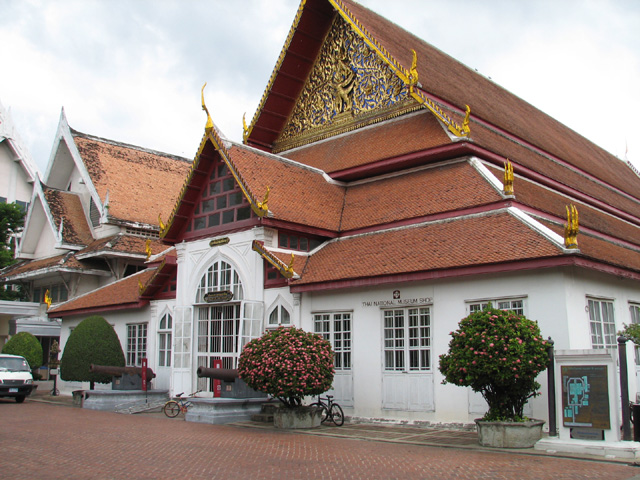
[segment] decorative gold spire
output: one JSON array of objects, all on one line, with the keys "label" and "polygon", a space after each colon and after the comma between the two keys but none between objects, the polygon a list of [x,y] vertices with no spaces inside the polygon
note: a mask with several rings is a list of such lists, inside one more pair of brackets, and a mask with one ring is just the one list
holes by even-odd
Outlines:
[{"label": "decorative gold spire", "polygon": [[270,192],[270,188],[271,187],[267,186],[267,190],[262,202],[257,202],[257,207],[256,214],[261,217],[265,216],[268,212],[268,206],[267,204]]},{"label": "decorative gold spire", "polygon": [[567,223],[565,226],[565,247],[569,249],[578,249],[577,235],[579,231],[579,220],[577,208],[572,204],[568,205],[570,206],[566,206],[567,216]]},{"label": "decorative gold spire", "polygon": [[145,247],[146,259],[148,261],[152,253],[151,246],[150,247],[151,241],[151,239],[147,239],[145,243]]},{"label": "decorative gold spire", "polygon": [[290,261],[288,265],[285,269],[286,273],[285,275],[287,278],[291,278],[293,276],[294,272],[293,266],[295,258],[294,254],[292,252]]},{"label": "decorative gold spire", "polygon": [[513,167],[508,158],[504,165],[504,174],[503,191],[504,195],[510,196],[514,195],[513,182],[514,182]]},{"label": "decorative gold spire", "polygon": [[140,282],[142,281],[138,280],[138,284],[139,294],[142,294],[145,288],[145,286]]},{"label": "decorative gold spire", "polygon": [[470,132],[469,122],[470,116],[470,107],[469,105],[465,105],[466,109],[465,115],[462,126],[463,131],[467,134]]},{"label": "decorative gold spire", "polygon": [[165,225],[162,220],[161,218],[161,214],[159,212],[158,216],[158,220],[160,229],[161,232],[165,230]]},{"label": "decorative gold spire", "polygon": [[246,111],[243,115],[242,121],[243,123],[243,143],[246,144],[247,139],[249,135],[249,131],[246,122]]},{"label": "decorative gold spire", "polygon": [[208,110],[205,104],[204,97],[204,88],[205,88],[207,84],[205,82],[201,90],[201,95],[202,109],[206,112],[207,116],[207,121],[205,127],[205,131],[208,135],[213,129],[213,122],[210,115]]},{"label": "decorative gold spire", "polygon": [[47,289],[45,293],[44,300],[44,302],[47,306],[47,310],[51,307],[52,301],[52,297],[51,297],[49,289]]},{"label": "decorative gold spire", "polygon": [[415,50],[411,48],[412,54],[412,64],[409,73],[409,85],[411,89],[415,84],[416,86],[418,82],[417,59],[417,54]]}]

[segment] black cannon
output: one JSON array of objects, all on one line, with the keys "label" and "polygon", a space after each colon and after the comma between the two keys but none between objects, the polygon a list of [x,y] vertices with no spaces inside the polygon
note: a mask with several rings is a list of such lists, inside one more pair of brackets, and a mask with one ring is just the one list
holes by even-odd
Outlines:
[{"label": "black cannon", "polygon": [[[142,390],[142,367],[126,367],[104,366],[91,364],[89,368],[91,373],[95,373],[109,375],[113,376],[112,385],[112,390]],[[151,379],[156,378],[154,373],[151,368],[147,368],[146,378],[147,382],[147,387],[149,390]]]},{"label": "black cannon", "polygon": [[198,367],[196,375],[200,378],[208,378],[212,380],[221,380],[221,398],[259,398],[266,397],[266,394],[254,390],[247,386],[245,382],[239,378],[238,369],[210,368],[202,367]]}]

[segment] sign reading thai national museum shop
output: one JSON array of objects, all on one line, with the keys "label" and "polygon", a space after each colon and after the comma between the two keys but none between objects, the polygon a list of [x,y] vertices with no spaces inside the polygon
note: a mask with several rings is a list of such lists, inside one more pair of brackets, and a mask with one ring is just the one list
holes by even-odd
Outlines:
[{"label": "sign reading thai national museum shop", "polygon": [[401,294],[399,290],[394,290],[392,299],[382,299],[370,301],[363,301],[362,304],[363,307],[374,307],[397,306],[402,306],[421,305],[428,304],[432,303],[432,298],[428,297],[401,298]]},{"label": "sign reading thai national museum shop", "polygon": [[213,292],[209,292],[204,295],[204,301],[208,303],[227,302],[233,299],[233,292],[229,291],[215,291]]}]

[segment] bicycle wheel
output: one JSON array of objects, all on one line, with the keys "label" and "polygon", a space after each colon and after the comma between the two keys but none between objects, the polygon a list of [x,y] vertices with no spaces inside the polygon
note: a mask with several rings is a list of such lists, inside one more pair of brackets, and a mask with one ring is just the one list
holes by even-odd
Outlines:
[{"label": "bicycle wheel", "polygon": [[164,414],[168,417],[173,418],[177,416],[178,416],[181,411],[181,408],[177,401],[169,401],[164,405],[163,410]]},{"label": "bicycle wheel", "polygon": [[322,414],[321,423],[325,423],[326,421],[329,417],[329,412],[327,408],[324,404],[317,402],[312,404],[309,406],[320,408],[322,412]]},{"label": "bicycle wheel", "polygon": [[342,426],[344,422],[344,414],[342,409],[339,405],[334,403],[331,407],[331,413],[332,421],[334,422],[336,426]]}]

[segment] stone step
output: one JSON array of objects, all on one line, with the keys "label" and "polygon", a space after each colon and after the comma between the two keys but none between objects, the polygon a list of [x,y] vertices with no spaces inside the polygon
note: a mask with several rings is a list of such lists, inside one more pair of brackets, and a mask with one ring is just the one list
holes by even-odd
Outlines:
[{"label": "stone step", "polygon": [[274,420],[274,416],[273,413],[257,413],[259,414],[254,414],[251,416],[251,420],[255,422],[267,423],[271,423],[272,424]]}]

